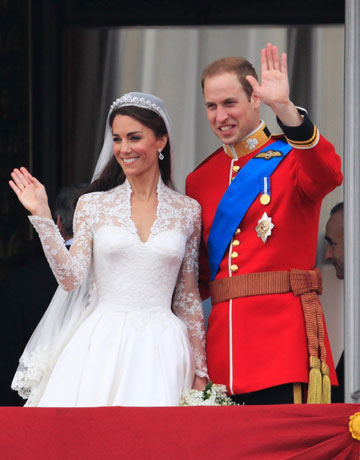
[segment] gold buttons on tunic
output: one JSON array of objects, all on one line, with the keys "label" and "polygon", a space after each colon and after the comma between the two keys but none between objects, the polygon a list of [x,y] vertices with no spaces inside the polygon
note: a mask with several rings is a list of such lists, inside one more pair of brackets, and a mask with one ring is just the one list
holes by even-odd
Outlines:
[{"label": "gold buttons on tunic", "polygon": [[232,169],[233,172],[236,173],[239,171],[240,167],[236,165],[234,165]]},{"label": "gold buttons on tunic", "polygon": [[233,259],[238,257],[238,255],[239,257],[238,252],[234,251],[231,253],[231,258],[233,258]]},{"label": "gold buttons on tunic", "polygon": [[240,245],[240,242],[238,240],[234,240],[232,243],[232,246],[236,247]]},{"label": "gold buttons on tunic", "polygon": [[239,228],[235,231],[235,235],[237,235],[241,232],[240,228]]},{"label": "gold buttons on tunic", "polygon": [[236,272],[237,271],[239,267],[235,264],[232,264],[230,268],[232,272]]}]

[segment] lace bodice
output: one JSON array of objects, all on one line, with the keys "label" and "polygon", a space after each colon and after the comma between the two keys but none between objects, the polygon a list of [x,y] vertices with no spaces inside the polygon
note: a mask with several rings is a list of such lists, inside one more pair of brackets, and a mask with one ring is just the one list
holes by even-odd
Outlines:
[{"label": "lace bodice", "polygon": [[52,220],[33,216],[29,218],[40,236],[47,259],[60,285],[66,290],[71,291],[84,281],[90,271],[96,290],[96,308],[125,311],[144,311],[145,316],[147,310],[171,310],[184,322],[187,327],[196,362],[196,373],[200,376],[207,375],[205,352],[205,333],[202,307],[197,287],[198,261],[198,249],[201,231],[201,208],[197,202],[168,188],[160,179],[157,189],[158,195],[157,215],[148,240],[143,243],[138,235],[136,227],[131,218],[131,188],[128,181],[110,191],[90,193],[82,196],[79,200],[74,214],[74,241],[69,252],[57,228]]}]

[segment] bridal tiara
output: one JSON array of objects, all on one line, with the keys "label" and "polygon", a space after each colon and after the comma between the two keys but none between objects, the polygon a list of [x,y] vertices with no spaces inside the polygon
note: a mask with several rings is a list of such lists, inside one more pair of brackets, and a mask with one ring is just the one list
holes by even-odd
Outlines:
[{"label": "bridal tiara", "polygon": [[135,96],[129,93],[115,100],[112,104],[110,108],[110,112],[112,112],[116,109],[121,107],[130,106],[134,106],[151,110],[157,113],[161,118],[166,119],[167,117],[164,111],[161,107],[150,100],[142,97]]}]

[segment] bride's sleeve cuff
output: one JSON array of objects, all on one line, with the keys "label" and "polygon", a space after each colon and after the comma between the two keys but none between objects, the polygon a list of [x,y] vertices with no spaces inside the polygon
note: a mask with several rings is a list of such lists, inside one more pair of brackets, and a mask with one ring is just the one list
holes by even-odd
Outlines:
[{"label": "bride's sleeve cuff", "polygon": [[201,369],[196,369],[195,371],[195,375],[201,378],[205,377],[209,380],[210,380],[209,377],[208,373]]}]

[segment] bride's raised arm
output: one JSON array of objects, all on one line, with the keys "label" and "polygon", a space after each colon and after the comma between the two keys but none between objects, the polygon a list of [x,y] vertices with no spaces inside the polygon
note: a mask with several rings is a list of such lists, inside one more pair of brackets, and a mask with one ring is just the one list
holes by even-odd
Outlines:
[{"label": "bride's raised arm", "polygon": [[92,247],[92,234],[90,226],[90,213],[86,205],[85,200],[79,199],[74,216],[74,241],[69,252],[58,228],[52,219],[47,196],[44,186],[23,167],[13,171],[11,175],[12,179],[9,184],[16,194],[22,205],[32,214],[29,218],[32,224],[38,233],[47,259],[52,270],[58,282],[65,290],[70,291],[75,289],[84,279],[91,261]]}]

